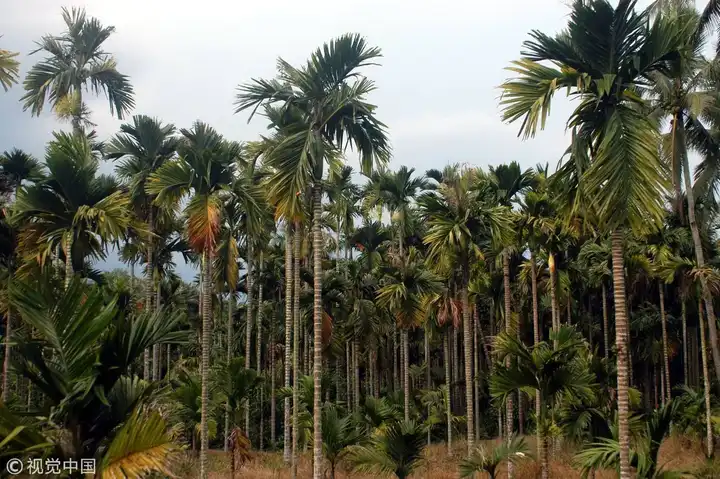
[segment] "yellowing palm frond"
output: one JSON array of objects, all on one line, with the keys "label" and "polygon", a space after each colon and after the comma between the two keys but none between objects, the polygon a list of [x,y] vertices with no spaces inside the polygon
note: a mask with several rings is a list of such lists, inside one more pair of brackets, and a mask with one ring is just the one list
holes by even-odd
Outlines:
[{"label": "yellowing palm frond", "polygon": [[151,471],[160,472],[170,477],[174,477],[170,469],[172,456],[177,448],[171,441],[167,433],[167,424],[158,411],[146,411],[141,408],[137,408],[126,423],[122,426],[113,439],[102,461],[101,478],[106,479],[114,479],[141,478]]}]

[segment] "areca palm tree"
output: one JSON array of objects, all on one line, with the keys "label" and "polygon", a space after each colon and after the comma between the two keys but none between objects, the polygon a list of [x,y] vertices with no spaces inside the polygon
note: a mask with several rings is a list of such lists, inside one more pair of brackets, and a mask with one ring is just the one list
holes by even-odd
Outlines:
[{"label": "areca palm tree", "polygon": [[165,163],[156,171],[149,176],[145,189],[147,194],[155,196],[155,203],[172,209],[185,197],[192,194],[185,208],[187,237],[192,249],[201,255],[202,281],[202,354],[201,363],[202,391],[201,454],[201,478],[207,478],[208,418],[208,376],[210,365],[212,302],[212,264],[216,251],[222,212],[222,196],[232,182],[235,163],[241,152],[241,145],[226,140],[214,129],[199,121],[194,123],[193,128],[181,130],[182,139],[178,148],[179,158]]},{"label": "areca palm tree", "polygon": [[15,59],[19,54],[16,52],[0,49],[0,86],[3,86],[4,91],[8,91],[10,87],[18,82],[18,78],[19,62]]},{"label": "areca palm tree", "polygon": [[[652,79],[653,74],[667,72],[667,62],[676,56],[680,45],[679,36],[673,25],[662,17],[650,21],[648,11],[636,11],[635,0],[621,0],[615,8],[607,0],[574,1],[567,29],[554,37],[535,31],[524,45],[523,57],[509,68],[518,76],[503,83],[503,119],[511,122],[522,120],[520,134],[528,138],[544,127],[553,95],[559,88],[567,88],[580,102],[568,120],[568,125],[574,129],[572,159],[559,175],[566,177],[567,206],[570,211],[577,211],[583,204],[594,211],[602,231],[612,234],[613,272],[618,358],[618,397],[621,479],[630,478],[628,412],[628,332],[623,259],[623,230],[630,228],[638,232],[659,227],[663,212],[663,193],[667,185],[667,172],[658,155],[656,126],[641,112],[643,101],[636,93],[638,86]],[[592,198],[593,208],[588,205],[587,198]]]},{"label": "areca palm tree", "polygon": [[[178,145],[174,125],[164,124],[157,119],[142,115],[137,115],[132,118],[132,123],[121,124],[120,131],[106,146],[106,156],[113,160],[123,160],[116,168],[119,177],[127,182],[130,196],[134,209],[147,226],[147,235],[144,239],[147,247],[145,294],[145,308],[151,311],[154,285],[153,276],[154,266],[156,262],[154,256],[154,238],[160,213],[156,206],[152,204],[154,198],[146,193],[145,189],[150,175],[156,171],[175,154]],[[145,369],[149,369],[149,352],[146,352]],[[157,362],[157,352],[155,350],[153,360]]]},{"label": "areca palm tree", "polygon": [[97,175],[98,163],[87,136],[79,134],[56,133],[46,152],[47,179],[33,185],[20,188],[12,214],[11,222],[19,227],[19,246],[23,256],[33,264],[37,259],[41,266],[56,247],[62,247],[65,258],[65,286],[69,285],[74,269],[83,269],[85,257],[89,255],[103,259],[107,242],[123,238],[133,222],[130,212],[128,196],[119,190],[112,177]]},{"label": "areca palm tree", "polygon": [[0,156],[0,169],[10,182],[10,186],[14,187],[16,196],[20,187],[24,181],[36,182],[40,180],[44,177],[44,173],[42,165],[31,155],[19,149],[15,148],[11,150],[3,152]]},{"label": "areca palm tree", "polygon": [[353,447],[351,453],[351,461],[354,465],[356,470],[364,472],[394,473],[398,479],[407,479],[422,461],[425,437],[425,426],[417,424],[411,421],[389,423],[386,429],[373,437],[369,445]]},{"label": "areca palm tree", "polygon": [[[395,317],[397,324],[401,329],[406,347],[407,345],[407,329],[413,329],[421,324],[426,314],[425,306],[429,297],[442,291],[442,285],[438,276],[426,269],[418,252],[415,248],[411,248],[407,256],[395,257],[392,265],[387,269],[383,286],[377,291],[377,304],[381,307],[388,308]],[[410,396],[409,373],[409,355],[408,348],[403,348],[403,361],[404,408],[405,420],[409,421],[409,404]]]},{"label": "areca palm tree", "polygon": [[41,113],[46,102],[50,102],[53,108],[65,110],[72,119],[73,130],[79,131],[86,120],[87,110],[82,100],[83,89],[91,91],[96,94],[102,92],[108,97],[111,113],[121,119],[134,108],[134,93],[128,77],[117,70],[117,62],[113,56],[101,48],[103,44],[115,30],[113,26],[104,27],[97,18],[88,18],[83,9],[63,9],[62,14],[67,30],[58,36],[46,35],[38,43],[38,48],[31,53],[45,52],[49,56],[33,66],[28,73],[24,82],[25,95],[21,98],[25,109],[30,109],[33,115],[37,116]]},{"label": "areca palm tree", "polygon": [[369,46],[361,36],[348,34],[333,40],[314,53],[306,65],[296,68],[282,59],[278,61],[278,78],[270,80],[255,80],[239,88],[236,104],[238,112],[250,109],[254,111],[261,105],[276,104],[283,105],[285,111],[292,110],[298,114],[298,120],[281,143],[275,147],[274,153],[283,167],[278,169],[285,175],[284,181],[292,193],[299,192],[312,188],[314,289],[315,293],[313,320],[314,326],[314,367],[315,395],[313,411],[314,421],[314,479],[320,479],[322,471],[321,403],[320,386],[322,363],[322,307],[321,302],[322,280],[322,242],[321,219],[322,215],[323,173],[326,162],[335,156],[332,152],[352,146],[360,154],[362,174],[370,174],[376,163],[384,163],[389,155],[389,147],[383,124],[375,117],[375,107],[364,99],[374,88],[374,83],[359,73],[359,69],[372,64],[380,55],[380,50]]},{"label": "areca palm tree", "polygon": [[475,172],[466,169],[450,182],[440,184],[437,190],[420,196],[418,202],[429,226],[423,242],[429,246],[429,259],[438,263],[450,261],[458,265],[461,271],[461,288],[463,323],[463,336],[465,352],[465,378],[467,409],[467,418],[468,456],[474,448],[472,353],[472,334],[471,313],[469,301],[470,263],[483,257],[483,249],[500,244],[509,236],[510,226],[505,209],[486,201],[483,188],[476,183],[478,178]]}]

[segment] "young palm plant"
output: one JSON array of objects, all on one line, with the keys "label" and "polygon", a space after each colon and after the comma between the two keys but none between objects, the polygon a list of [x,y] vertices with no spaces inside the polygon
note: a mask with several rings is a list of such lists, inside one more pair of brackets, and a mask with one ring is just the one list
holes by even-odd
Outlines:
[{"label": "young palm plant", "polygon": [[[530,348],[518,340],[516,336],[502,333],[496,337],[495,350],[498,356],[498,362],[490,379],[490,395],[503,402],[512,392],[521,391],[531,396],[540,394],[540,415],[537,419],[540,441],[540,459],[543,479],[548,477],[547,435],[549,419],[549,413],[561,397],[566,395],[583,400],[588,400],[593,397],[593,377],[584,365],[579,359],[579,355],[586,347],[581,335],[571,327],[564,326],[558,331],[551,331],[551,341],[538,343]],[[509,366],[502,362],[508,356],[514,359]]]},{"label": "young palm plant", "polygon": [[323,410],[322,420],[323,446],[323,453],[330,467],[329,475],[329,479],[335,479],[335,473],[338,463],[349,452],[351,447],[359,444],[363,439],[365,431],[355,422],[355,418],[351,415],[341,416],[336,405],[326,404]]},{"label": "young palm plant", "polygon": [[512,436],[509,440],[498,445],[490,451],[483,447],[478,448],[470,457],[462,460],[459,466],[460,478],[474,477],[477,472],[486,472],[490,479],[497,479],[500,466],[505,462],[516,462],[528,456],[528,449],[526,444],[524,438]]},{"label": "young palm plant", "polygon": [[369,444],[364,446],[356,446],[352,448],[350,459],[356,471],[374,473],[392,473],[399,479],[406,479],[423,463],[423,453],[425,445],[425,427],[412,421],[402,421],[389,424],[386,429],[372,437]]}]

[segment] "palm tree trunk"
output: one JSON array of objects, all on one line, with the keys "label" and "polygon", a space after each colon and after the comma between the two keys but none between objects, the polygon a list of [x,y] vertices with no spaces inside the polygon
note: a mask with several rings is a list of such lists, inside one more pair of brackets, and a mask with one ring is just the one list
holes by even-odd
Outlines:
[{"label": "palm tree trunk", "polygon": [[[227,340],[226,359],[228,366],[232,358],[233,330],[234,290],[234,285],[229,285],[230,292],[228,300],[227,334]],[[224,429],[225,433],[224,450],[226,452],[228,451],[230,435],[230,408],[229,401],[226,401],[225,408],[225,425]],[[168,361],[168,371],[169,369],[169,359]]]},{"label": "palm tree trunk", "polygon": [[201,474],[200,472],[201,479],[207,479],[208,475],[207,453],[208,447],[208,406],[210,354],[211,340],[211,319],[212,309],[210,285],[212,276],[211,271],[211,261],[210,252],[207,250],[203,252],[204,285],[203,292],[202,345],[201,378],[202,383],[201,390],[201,457],[200,462]]},{"label": "palm tree trunk", "polygon": [[313,404],[313,479],[322,479],[323,474],[322,459],[323,461],[322,446],[321,413],[321,384],[322,362],[322,276],[323,272],[322,265],[322,233],[321,229],[322,215],[322,187],[319,183],[314,186],[313,204],[313,263],[314,278],[313,333],[314,338],[313,345],[314,352],[313,369],[314,395]]},{"label": "palm tree trunk", "polygon": [[[262,330],[263,308],[263,292],[264,294],[262,277],[264,262],[264,252],[261,251],[260,256],[259,276],[257,305],[256,314],[257,329],[256,338],[256,361],[258,374],[262,374]],[[264,420],[263,409],[264,396],[263,398],[264,389],[260,387],[260,406],[259,410],[260,414],[259,433],[259,446],[261,452],[264,447]]]},{"label": "palm tree trunk", "polygon": [[449,332],[448,330],[444,336],[444,342],[443,346],[444,354],[445,380],[447,392],[446,393],[447,395],[445,399],[446,407],[447,429],[447,448],[448,456],[452,456],[452,416],[450,396],[451,371],[450,362],[450,347]]},{"label": "palm tree trunk", "polygon": [[[511,313],[512,315],[511,304],[510,279],[510,270],[509,255],[506,251],[503,255],[503,279],[504,289],[505,323],[506,332],[510,334],[512,330]],[[507,437],[509,442],[513,432],[513,399],[512,395],[508,395],[506,406],[507,412],[507,416],[506,420],[507,424]],[[512,462],[508,462],[508,478],[511,479],[514,477],[514,466]],[[508,356],[506,360],[506,365],[510,367],[510,357]]]},{"label": "palm tree trunk", "polygon": [[559,317],[560,315],[557,294],[556,277],[556,273],[554,257],[553,253],[549,253],[549,265],[550,281],[551,295],[552,317],[552,325],[553,329],[557,331],[559,329],[560,323]]},{"label": "palm tree trunk", "polygon": [[[153,346],[152,357],[152,372],[153,380],[156,381],[160,379],[161,369],[161,345],[158,343]],[[159,283],[157,283],[155,291],[155,310],[160,309],[161,305],[161,291]]]},{"label": "palm tree trunk", "polygon": [[357,411],[359,411],[360,403],[360,379],[359,354],[360,347],[358,337],[353,337],[352,350],[353,372],[353,397],[355,409]]},{"label": "palm tree trunk", "polygon": [[707,350],[703,312],[703,306],[701,301],[698,301],[698,313],[701,342],[701,353],[703,368],[704,396],[705,404],[706,428],[706,435],[707,457],[711,458],[714,451],[712,422],[711,418],[712,412],[710,400],[710,382],[707,355]]},{"label": "palm tree trunk", "polygon": [[629,450],[629,424],[628,369],[629,365],[628,356],[629,341],[628,332],[628,321],[626,307],[626,300],[623,253],[624,249],[622,231],[616,230],[612,235],[612,254],[613,288],[616,318],[617,375],[618,386],[617,391],[619,440],[620,450],[620,479],[631,479]]},{"label": "palm tree trunk", "polygon": [[[285,320],[284,383],[285,389],[291,386],[291,360],[292,322],[293,275],[293,271],[292,262],[293,258],[292,247],[292,241],[293,235],[289,221],[286,228],[285,257]],[[290,397],[284,398],[284,421],[283,434],[284,440],[283,459],[286,466],[290,466],[291,456],[291,425]]]},{"label": "palm tree trunk", "polygon": [[465,361],[464,365],[467,427],[467,449],[469,457],[474,450],[475,433],[474,426],[473,374],[473,364],[472,360],[473,356],[472,341],[473,334],[471,310],[470,309],[468,287],[467,283],[468,279],[468,265],[464,264],[464,283],[462,292],[464,357]]},{"label": "palm tree trunk", "polygon": [[402,349],[403,355],[403,376],[404,398],[404,417],[407,422],[409,419],[409,401],[410,395],[409,372],[408,336],[408,333],[407,329],[402,329],[401,336],[403,345]]},{"label": "palm tree trunk", "polygon": [[[532,247],[530,251],[531,277],[532,303],[534,345],[537,345],[540,341],[539,308],[538,301],[537,278],[537,272],[534,253]],[[538,455],[541,459],[541,467],[543,456],[543,439],[540,426],[536,428]],[[536,390],[535,401],[535,407],[536,417],[539,422],[541,415],[541,400],[539,390]],[[544,474],[543,479],[547,478],[547,466],[543,467]],[[544,457],[545,461],[547,461],[547,457]]]},{"label": "palm tree trunk", "polygon": [[684,296],[681,299],[681,310],[682,332],[683,363],[684,385],[688,386],[689,369],[688,362],[688,353],[687,330],[687,323],[686,302]]},{"label": "palm tree trunk", "polygon": [[479,440],[480,434],[480,382],[481,372],[479,343],[478,345],[479,316],[477,304],[478,303],[474,302],[472,307],[473,313],[473,365],[474,371],[473,378],[474,400],[474,411],[475,415],[474,419],[475,427],[475,438]]},{"label": "palm tree trunk", "polygon": [[298,449],[299,421],[299,362],[298,358],[300,347],[300,293],[300,271],[301,237],[300,224],[296,220],[294,235],[293,282],[293,319],[294,323],[293,346],[293,394],[292,405],[293,411],[292,416],[292,444],[291,475],[292,479],[296,479],[297,475],[298,457],[297,453]]},{"label": "palm tree trunk", "polygon": [[[702,247],[699,230],[696,219],[694,194],[691,182],[691,176],[689,164],[686,157],[683,162],[683,174],[688,205],[688,215],[693,241],[697,265],[701,270],[706,264]],[[713,364],[717,381],[720,385],[720,347],[718,343],[717,327],[712,296],[704,275],[700,275],[700,280],[702,289],[702,293],[708,318],[708,328],[710,339],[710,343],[713,359]],[[684,141],[684,124],[676,118],[673,122],[674,126],[677,122],[677,132],[681,135],[680,139]]]},{"label": "palm tree trunk", "polygon": [[[247,261],[246,284],[247,288],[246,305],[246,333],[245,356],[245,368],[249,370],[251,365],[252,349],[253,307],[253,284],[252,255],[253,249],[251,239],[248,235],[247,240]],[[249,400],[245,399],[245,432],[250,438],[250,413]]]},{"label": "palm tree trunk", "polygon": [[[431,369],[430,346],[429,343],[429,330],[427,325],[424,334],[424,354],[426,366],[426,379],[425,388],[428,390],[432,390]],[[427,432],[427,446],[429,447],[431,443],[431,427],[428,427]],[[431,411],[429,404],[427,410],[428,418],[430,417]]]},{"label": "palm tree trunk", "polygon": [[[145,311],[149,313],[152,311],[153,289],[154,282],[153,281],[154,265],[153,261],[154,253],[153,231],[154,225],[154,209],[152,205],[148,205],[148,226],[149,234],[147,244],[147,256],[145,285]],[[143,378],[149,381],[151,373],[150,365],[150,349],[144,350],[144,359]]]},{"label": "palm tree trunk", "polygon": [[354,404],[352,400],[352,372],[351,374],[352,365],[351,350],[350,352],[351,344],[349,337],[345,342],[346,350],[346,401],[348,406],[351,410]]},{"label": "palm tree trunk", "polygon": [[392,387],[394,392],[396,386],[398,382],[398,354],[397,333],[397,329],[395,324],[393,324],[392,339],[393,364],[393,383]]},{"label": "palm tree trunk", "polygon": [[605,360],[609,359],[609,325],[607,303],[607,289],[605,284],[603,280],[602,285],[602,300],[603,322],[604,346]]},{"label": "palm tree trunk", "polygon": [[0,398],[1,402],[6,402],[8,397],[8,379],[11,348],[10,344],[11,336],[11,329],[12,323],[10,310],[9,307],[6,316],[5,345],[3,365],[2,388]]},{"label": "palm tree trunk", "polygon": [[665,312],[665,306],[664,283],[658,282],[660,301],[660,306],[663,342],[664,377],[666,395],[665,398],[665,402],[671,398],[671,387],[669,365],[669,355],[667,331],[667,320]]},{"label": "palm tree trunk", "polygon": [[[538,453],[540,457],[541,467],[541,479],[549,479],[549,470],[548,449],[547,438],[544,432],[544,425],[542,425],[536,429],[538,429],[537,438],[538,436]],[[536,398],[538,399],[536,403],[542,404],[542,400],[539,390]],[[539,422],[543,422],[544,417]]]}]

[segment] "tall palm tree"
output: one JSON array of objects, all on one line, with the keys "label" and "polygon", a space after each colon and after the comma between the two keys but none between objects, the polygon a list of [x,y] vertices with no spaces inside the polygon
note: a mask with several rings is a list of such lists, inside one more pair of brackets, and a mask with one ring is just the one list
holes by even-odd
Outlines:
[{"label": "tall palm tree", "polygon": [[0,49],[0,86],[3,86],[4,91],[8,91],[10,87],[18,82],[19,62],[15,59],[19,54],[16,52]]},{"label": "tall palm tree", "polygon": [[19,246],[22,256],[32,264],[39,260],[41,266],[56,247],[61,247],[65,257],[65,285],[68,286],[73,274],[73,269],[82,269],[87,255],[99,258],[104,258],[106,244],[124,237],[128,229],[133,223],[128,196],[120,191],[113,178],[97,174],[98,162],[87,136],[80,134],[55,133],[46,153],[47,178],[36,184],[20,188],[12,214],[11,222],[19,227]]},{"label": "tall palm tree", "polygon": [[411,248],[407,256],[396,256],[391,266],[387,268],[383,286],[377,291],[377,306],[388,308],[395,317],[397,324],[402,330],[405,346],[402,352],[403,360],[404,409],[405,421],[409,421],[409,404],[410,396],[409,373],[409,354],[407,346],[407,330],[416,328],[421,324],[426,315],[426,307],[428,298],[443,291],[440,278],[426,268],[416,248]]},{"label": "tall palm tree", "polygon": [[[354,220],[357,215],[357,210],[355,206],[356,199],[359,194],[359,187],[352,182],[352,177],[353,169],[349,166],[344,166],[338,171],[331,171],[328,180],[328,187],[327,194],[330,201],[329,210],[336,223],[335,227],[336,231],[336,265],[339,270],[340,261],[341,233],[344,233],[347,241],[348,235],[353,228],[354,224]],[[347,256],[347,243],[344,248]]]},{"label": "tall palm tree", "polygon": [[[714,102],[715,88],[708,81],[714,74],[716,59],[708,60],[701,54],[707,42],[707,31],[720,16],[720,10],[716,1],[710,1],[701,14],[697,12],[694,5],[683,2],[671,2],[660,12],[675,26],[680,39],[679,54],[668,62],[667,72],[652,75],[651,92],[653,115],[669,118],[671,123],[670,131],[663,137],[663,154],[669,161],[675,194],[674,209],[685,224],[684,204],[681,188],[681,177],[684,182],[688,221],[692,235],[696,262],[702,269],[706,264],[696,213],[696,191],[708,189],[713,184],[717,165],[716,152],[719,144],[711,132],[703,123],[702,118],[707,116]],[[708,328],[716,378],[720,383],[720,347],[718,340],[715,311],[710,290],[705,280],[701,278],[703,297],[708,318]],[[696,171],[699,180],[697,186],[693,187],[688,153],[690,149],[704,156]]]},{"label": "tall palm tree", "polygon": [[147,178],[146,193],[155,196],[155,203],[170,209],[176,208],[184,197],[191,195],[185,207],[187,237],[191,246],[201,257],[202,279],[202,343],[201,374],[202,385],[201,416],[201,478],[207,478],[208,420],[208,393],[210,360],[213,281],[212,264],[216,251],[222,215],[222,198],[232,182],[235,163],[241,152],[241,146],[237,143],[226,141],[216,130],[197,120],[191,129],[181,129],[182,139],[178,148],[179,158],[165,163]]},{"label": "tall palm tree", "polygon": [[369,175],[376,163],[384,163],[389,155],[389,147],[383,124],[375,118],[375,107],[364,99],[374,88],[374,83],[360,74],[358,69],[372,64],[380,55],[380,50],[369,46],[361,36],[348,34],[333,40],[314,53],[306,65],[296,68],[282,59],[278,61],[278,78],[271,80],[255,80],[240,87],[236,103],[236,112],[253,109],[253,113],[261,105],[280,104],[297,112],[299,119],[292,131],[275,149],[275,154],[283,158],[285,181],[292,192],[301,192],[312,186],[313,217],[314,323],[314,348],[313,376],[315,382],[314,415],[314,479],[322,477],[321,396],[320,386],[322,366],[322,307],[321,302],[322,280],[322,236],[321,223],[322,215],[323,173],[326,162],[336,156],[333,152],[352,146],[360,155],[362,173]]},{"label": "tall palm tree", "polygon": [[32,67],[25,78],[24,87],[26,93],[21,99],[24,103],[24,108],[36,116],[40,114],[46,102],[50,102],[53,108],[66,110],[72,120],[73,129],[78,132],[86,120],[87,111],[82,101],[83,89],[90,90],[96,94],[101,91],[106,94],[109,101],[111,113],[121,119],[134,108],[133,90],[128,77],[117,70],[117,62],[113,56],[101,48],[103,44],[115,31],[115,27],[104,27],[97,18],[87,18],[84,9],[63,9],[62,14],[67,30],[58,36],[46,35],[38,43],[38,48],[30,54],[46,52],[49,56]]},{"label": "tall palm tree", "polygon": [[648,10],[637,12],[635,0],[621,0],[615,8],[606,0],[590,0],[573,2],[568,28],[553,38],[536,30],[524,44],[523,58],[509,68],[518,76],[503,84],[503,119],[512,122],[522,119],[520,134],[528,138],[544,127],[553,95],[558,89],[567,88],[580,102],[567,122],[574,130],[572,159],[558,175],[564,179],[570,211],[590,206],[586,200],[592,198],[598,221],[604,232],[611,233],[613,252],[613,272],[616,325],[620,459],[620,478],[630,478],[628,407],[628,331],[623,258],[623,230],[630,228],[639,232],[659,226],[663,213],[663,196],[668,176],[658,154],[658,135],[656,127],[638,108],[644,103],[635,93],[639,85],[666,70],[666,62],[676,56],[679,43],[677,30],[661,16],[651,22]]},{"label": "tall palm tree", "polygon": [[422,212],[428,223],[428,230],[423,241],[429,246],[429,259],[437,264],[448,262],[458,265],[461,273],[461,288],[463,323],[463,337],[465,353],[465,378],[467,409],[467,428],[468,456],[474,450],[474,426],[472,360],[472,337],[471,311],[469,302],[470,264],[483,256],[483,249],[487,250],[489,246],[502,244],[510,235],[510,225],[505,208],[497,206],[484,195],[486,189],[477,183],[483,181],[474,170],[465,170],[448,183],[441,183],[435,191],[421,195],[418,200]]},{"label": "tall palm tree", "polygon": [[[156,228],[161,213],[153,203],[154,198],[145,192],[149,176],[155,172],[175,154],[178,144],[174,124],[163,124],[160,120],[143,115],[134,115],[131,122],[121,125],[119,133],[113,137],[106,146],[106,156],[113,161],[122,160],[116,167],[117,175],[127,183],[130,197],[136,214],[147,226],[147,235],[144,239],[147,247],[145,294],[145,308],[151,311],[154,285],[153,276],[155,260],[153,256]],[[145,351],[146,379],[149,379],[149,351]],[[157,351],[154,351],[153,361],[158,362]],[[169,212],[163,212],[166,216]]]},{"label": "tall palm tree", "polygon": [[44,173],[43,166],[31,155],[17,148],[13,148],[12,150],[3,152],[0,156],[0,169],[15,190],[16,197],[20,187],[24,181],[36,182],[40,180],[44,177]]}]

